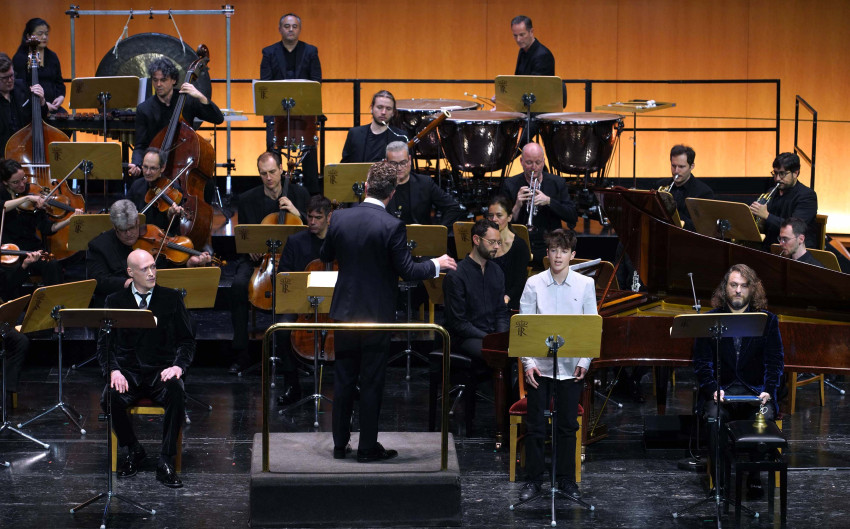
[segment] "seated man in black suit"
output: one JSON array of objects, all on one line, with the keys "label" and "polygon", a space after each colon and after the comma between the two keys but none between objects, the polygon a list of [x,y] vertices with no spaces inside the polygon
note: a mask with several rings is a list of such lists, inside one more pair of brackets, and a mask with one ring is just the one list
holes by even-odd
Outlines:
[{"label": "seated man in black suit", "polygon": [[443,283],[443,290],[445,298],[445,326],[450,333],[456,350],[470,357],[477,366],[484,366],[484,361],[481,354],[482,341],[487,334],[508,331],[510,314],[505,301],[505,280],[503,271],[496,263],[491,262],[502,242],[497,224],[491,220],[481,219],[474,224],[471,231],[472,249],[468,256],[458,263],[456,270],[447,274]]},{"label": "seated man in black suit", "polygon": [[521,162],[523,173],[505,179],[500,192],[508,197],[514,205],[512,212],[513,223],[527,224],[529,217],[529,203],[532,197],[531,184],[533,178],[539,182],[539,188],[534,197],[534,215],[529,235],[533,262],[538,265],[542,264],[542,258],[546,254],[545,233],[562,227],[562,222],[566,222],[567,226],[571,228],[575,227],[577,220],[577,210],[571,199],[563,178],[544,172],[544,151],[538,143],[528,143],[522,148]]},{"label": "seated man in black suit", "polygon": [[668,179],[659,180],[656,185],[660,187],[670,186],[669,192],[675,202],[675,207],[679,214],[680,219],[684,222],[683,228],[690,231],[695,231],[694,225],[684,199],[692,198],[715,199],[714,194],[710,187],[692,175],[692,171],[695,165],[695,151],[691,147],[679,144],[674,146],[670,152],[670,157],[672,180]]},{"label": "seated man in black suit", "polygon": [[[736,264],[730,268],[714,292],[711,301],[714,313],[764,312],[768,318],[762,337],[722,338],[720,342],[721,379],[718,388],[716,378],[716,354],[714,340],[707,338],[697,338],[694,343],[693,354],[693,364],[699,386],[699,395],[697,407],[707,419],[717,416],[717,398],[725,402],[725,396],[740,395],[757,396],[759,400],[757,407],[748,402],[727,402],[721,406],[721,422],[740,419],[753,419],[760,408],[767,420],[774,420],[778,411],[777,394],[784,367],[784,351],[776,315],[766,311],[767,301],[763,285],[753,269],[743,264]],[[749,474],[747,482],[751,494],[758,495],[761,490],[761,483],[758,474]],[[713,461],[715,450],[716,422],[712,422],[709,440],[711,445],[710,456]],[[726,451],[729,438],[724,434],[719,437],[721,450]],[[714,473],[714,464],[709,467]]]},{"label": "seated man in black suit", "polygon": [[801,262],[821,267],[825,266],[818,260],[807,250],[805,242],[806,238],[806,223],[801,219],[794,217],[786,219],[781,225],[778,240],[782,250],[781,255],[795,260]]},{"label": "seated man in black suit", "polygon": [[370,106],[370,110],[372,117],[370,124],[354,127],[348,131],[342,154],[341,163],[353,163],[374,162],[384,159],[387,145],[391,142],[397,140],[407,140],[402,131],[388,125],[395,113],[395,98],[388,90],[382,90],[374,94]]},{"label": "seated man in black suit", "polygon": [[[140,225],[137,208],[130,200],[122,199],[115,202],[110,208],[109,213],[113,228],[102,233],[89,242],[86,258],[87,277],[97,280],[94,305],[101,306],[106,296],[130,286],[131,279],[127,277],[125,264],[128,257],[143,231]],[[199,256],[191,256],[187,262],[186,267],[204,266],[212,260],[206,251]],[[163,261],[162,266],[167,266]]]},{"label": "seated man in black suit", "polygon": [[399,218],[407,224],[432,224],[431,219],[432,209],[437,209],[437,221],[448,228],[450,234],[454,222],[460,220],[464,214],[456,200],[438,186],[429,176],[411,173],[411,164],[412,160],[406,142],[400,141],[393,141],[386,146],[386,160],[398,164],[398,183],[393,197],[387,207],[387,211]]},{"label": "seated man in black suit", "polygon": [[[298,15],[287,13],[280,18],[278,29],[282,40],[263,49],[260,70],[260,80],[306,80],[322,82],[321,65],[316,47],[299,40],[303,22]],[[301,163],[304,175],[303,184],[311,194],[319,193],[318,172],[316,150],[313,146],[306,153]],[[275,116],[266,116],[267,130],[267,150],[274,150]],[[316,116],[304,116],[303,119],[314,119]]]},{"label": "seated man in black suit", "polygon": [[[143,178],[137,179],[130,186],[127,196],[134,204],[139,211],[144,210],[147,205],[146,198],[147,193],[161,177],[164,168],[161,149],[154,147],[150,147],[145,150],[141,167]],[[180,217],[185,213],[183,207],[176,203],[172,203],[165,212],[160,211],[157,204],[151,205],[145,212],[146,223],[155,225],[164,230],[168,229],[168,235],[176,235],[180,233]],[[181,192],[179,181],[177,181],[170,187]],[[172,223],[171,220],[174,216],[178,216]]]},{"label": "seated man in black suit", "polygon": [[[324,262],[338,261],[339,273],[332,300],[330,318],[342,322],[377,322],[388,323],[394,321],[398,276],[410,281],[438,276],[440,270],[452,270],[456,268],[454,260],[446,255],[420,263],[414,262],[407,244],[405,223],[386,212],[386,206],[392,198],[397,181],[397,166],[388,162],[378,162],[370,168],[365,186],[366,199],[355,207],[336,211],[320,253]],[[377,440],[379,417],[389,350],[389,334],[385,332],[350,332],[336,331],[335,336],[335,364],[333,418],[334,458],[343,459],[348,453],[355,389],[360,384],[360,434],[357,458],[359,462],[383,461],[395,457],[398,451],[385,449]]]},{"label": "seated man in black suit", "polygon": [[157,319],[156,329],[114,329],[111,334],[101,333],[98,339],[97,355],[104,376],[108,377],[111,392],[105,387],[101,404],[107,410],[107,400],[111,394],[112,425],[120,447],[128,447],[128,452],[117,473],[119,478],[134,476],[146,454],[134,434],[127,410],[140,398],[147,397],[165,408],[162,445],[156,468],[156,479],[172,489],[182,487],[182,482],[176,473],[173,460],[178,450],[177,442],[185,417],[185,393],[182,379],[193,360],[195,345],[190,316],[178,291],[156,285],[156,264],[151,254],[143,250],[135,250],[127,257],[126,270],[130,280],[130,286],[108,296],[106,300],[106,309],[149,309]]}]

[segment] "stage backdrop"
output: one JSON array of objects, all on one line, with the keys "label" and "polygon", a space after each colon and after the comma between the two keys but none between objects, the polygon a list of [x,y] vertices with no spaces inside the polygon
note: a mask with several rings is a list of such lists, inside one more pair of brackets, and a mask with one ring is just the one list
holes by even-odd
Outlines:
[{"label": "stage backdrop", "polygon": [[[258,0],[241,0],[232,19],[232,78],[258,78],[261,48],[278,40],[277,19],[287,10],[303,17],[302,40],[318,46],[325,79],[488,79],[513,72],[517,51],[511,35],[509,20],[518,13],[532,17],[536,37],[555,53],[557,74],[565,79],[781,79],[781,151],[793,150],[794,95],[800,94],[819,111],[816,184],[820,212],[829,214],[829,232],[850,233],[850,186],[843,184],[850,133],[850,102],[843,92],[850,79],[845,59],[850,51],[850,34],[846,30],[850,4],[843,0],[724,0],[684,2],[673,0],[527,0],[520,5],[503,0],[452,1],[304,0],[273,4]],[[767,85],[665,85],[622,83],[596,86],[594,105],[637,98],[676,102],[677,107],[639,117],[639,126],[659,127],[773,126],[775,91]],[[76,76],[90,76],[127,24],[129,33],[159,32],[177,36],[174,21],[184,40],[194,48],[203,41],[211,49],[211,76],[225,78],[225,16],[160,16],[149,19],[143,9],[217,9],[220,1],[185,0],[171,4],[162,0],[135,5],[132,0],[82,0],[76,3],[84,10],[140,10],[128,24],[126,16],[85,16],[77,19]],[[644,132],[637,137],[637,173],[639,177],[669,176],[668,148],[675,143],[690,143],[696,151],[696,176],[768,176],[775,151],[772,133],[684,133]],[[65,76],[71,76],[70,29],[67,0],[38,0],[11,3],[0,23],[0,49],[14,54],[26,20],[37,15],[52,24],[49,47],[59,54]],[[365,113],[373,91],[388,87],[398,98],[419,97],[463,98],[464,91],[492,96],[492,85],[447,85],[365,84],[360,100]],[[330,126],[351,126],[352,85],[327,83],[323,87],[324,107]],[[264,148],[263,132],[233,134],[233,152],[239,175],[255,175],[255,158]],[[611,174],[629,178],[632,174],[632,140],[625,134]],[[250,84],[234,85],[231,107],[250,113],[253,107]],[[329,133],[326,144],[328,162],[338,161],[345,132]],[[570,86],[567,112],[584,110],[583,88]],[[811,153],[811,123],[801,123],[801,146]],[[227,107],[224,85],[215,85],[213,99],[223,108]],[[224,135],[219,134],[218,162],[225,162]],[[810,171],[804,166],[801,179],[808,184]],[[252,117],[248,124],[259,125],[260,121]]]}]

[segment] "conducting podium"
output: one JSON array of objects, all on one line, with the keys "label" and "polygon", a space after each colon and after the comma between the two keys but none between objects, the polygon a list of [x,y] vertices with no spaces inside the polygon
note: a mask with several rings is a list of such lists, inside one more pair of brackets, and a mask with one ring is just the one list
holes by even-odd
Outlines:
[{"label": "conducting podium", "polygon": [[[511,357],[537,357],[540,364],[550,362],[553,369],[553,379],[557,381],[559,377],[559,358],[599,358],[602,334],[602,317],[598,315],[553,315],[519,314],[513,316],[510,323],[508,352]],[[550,489],[548,493],[542,490],[529,498],[510,506],[510,510],[549,494],[551,511],[551,525],[556,526],[555,498],[559,496],[570,500],[589,510],[594,511],[595,507],[560,490],[557,484],[557,459],[558,383],[553,383],[552,388],[551,427],[552,431],[550,481]]]}]

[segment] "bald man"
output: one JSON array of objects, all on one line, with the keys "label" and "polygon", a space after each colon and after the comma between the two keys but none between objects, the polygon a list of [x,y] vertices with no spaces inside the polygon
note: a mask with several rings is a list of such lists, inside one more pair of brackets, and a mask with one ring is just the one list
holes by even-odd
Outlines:
[{"label": "bald man", "polygon": [[[569,193],[563,178],[544,172],[544,151],[540,145],[532,142],[525,145],[522,150],[521,161],[523,173],[506,178],[500,191],[514,203],[512,214],[514,223],[527,224],[529,217],[529,205],[533,194],[535,211],[529,235],[534,263],[541,264],[546,251],[546,246],[543,238],[545,233],[561,228],[564,221],[570,229],[575,227],[577,220],[577,210],[570,198]],[[535,194],[531,192],[532,181],[537,181],[539,187]]]},{"label": "bald man", "polygon": [[103,333],[99,336],[97,351],[99,362],[112,390],[105,389],[101,402],[103,409],[107,411],[107,397],[111,395],[112,425],[120,446],[128,449],[126,457],[119,467],[117,474],[120,479],[135,476],[146,454],[134,434],[126,409],[145,396],[165,408],[162,445],[156,468],[156,479],[172,489],[182,487],[182,482],[176,473],[173,461],[178,449],[177,442],[185,417],[185,399],[183,378],[194,357],[195,344],[190,317],[180,295],[176,290],[156,285],[156,264],[151,254],[143,250],[134,250],[128,255],[126,272],[131,281],[129,286],[106,297],[106,308],[150,310],[157,319],[157,327],[152,329],[114,329],[109,338]]}]

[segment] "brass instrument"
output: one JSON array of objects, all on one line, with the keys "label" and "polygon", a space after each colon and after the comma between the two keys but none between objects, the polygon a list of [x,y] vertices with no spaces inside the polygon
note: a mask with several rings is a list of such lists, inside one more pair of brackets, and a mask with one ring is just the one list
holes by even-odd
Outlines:
[{"label": "brass instrument", "polygon": [[[762,204],[767,204],[774,194],[778,189],[782,182],[779,182],[774,186],[775,187],[764,193],[757,199],[757,203]],[[758,227],[759,231],[764,232],[764,219],[756,216],[755,220]]]},{"label": "brass instrument", "polygon": [[532,194],[530,199],[527,203],[528,221],[527,219],[526,225],[529,231],[533,231],[533,219],[537,212],[537,207],[535,204],[536,193],[540,190],[541,181],[537,179],[533,170],[531,176],[531,183],[529,188]]},{"label": "brass instrument", "polygon": [[657,191],[659,192],[670,193],[673,185],[674,185],[675,181],[675,176],[671,181],[669,185],[665,186],[659,186]]}]

